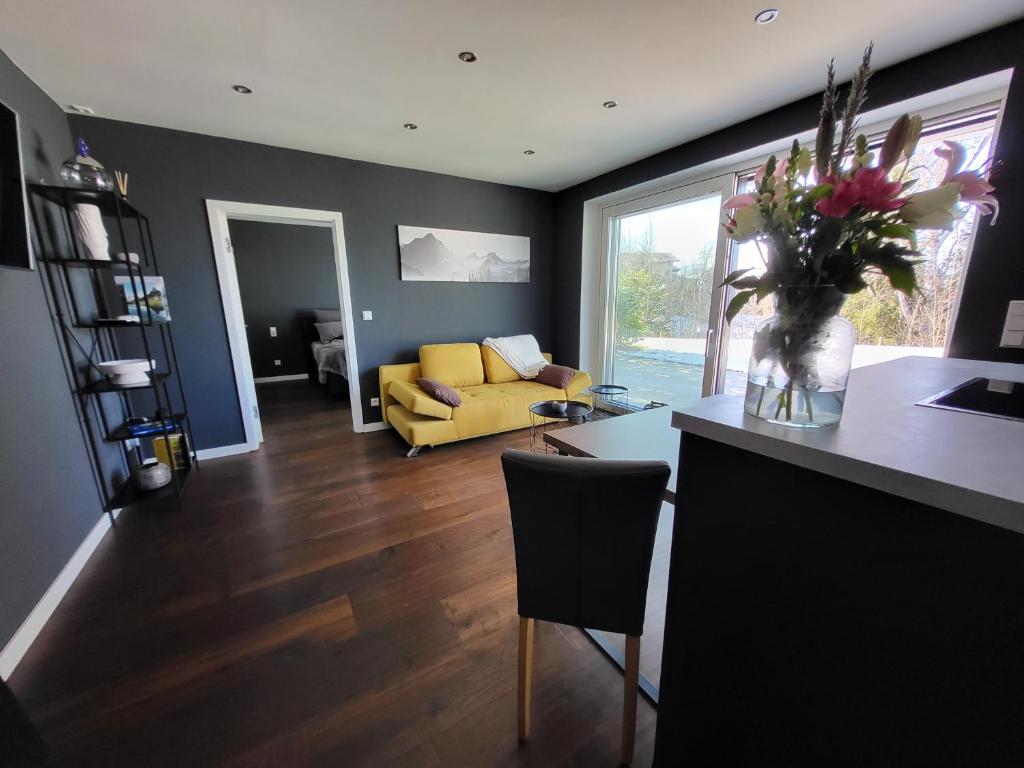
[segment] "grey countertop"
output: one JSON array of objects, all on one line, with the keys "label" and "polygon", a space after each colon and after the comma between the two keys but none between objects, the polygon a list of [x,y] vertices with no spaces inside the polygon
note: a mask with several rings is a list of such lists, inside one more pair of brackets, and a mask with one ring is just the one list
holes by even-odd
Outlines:
[{"label": "grey countertop", "polygon": [[684,431],[1024,534],[1024,422],[918,406],[916,402],[976,376],[1024,382],[1024,365],[940,358],[910,357],[851,371],[843,419],[836,428],[802,429],[775,425],[743,414],[743,397],[721,395],[707,398],[673,414],[672,425]]}]

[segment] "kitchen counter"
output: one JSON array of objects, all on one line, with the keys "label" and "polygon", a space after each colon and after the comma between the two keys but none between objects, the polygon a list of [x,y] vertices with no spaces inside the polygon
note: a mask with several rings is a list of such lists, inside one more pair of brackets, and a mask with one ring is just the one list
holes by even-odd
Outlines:
[{"label": "kitchen counter", "polygon": [[852,370],[842,422],[835,428],[801,429],[783,427],[744,415],[742,397],[722,395],[708,398],[673,414],[673,426],[686,432],[1024,534],[1024,422],[915,405],[918,401],[977,376],[1024,383],[1024,365],[938,358],[911,357]]},{"label": "kitchen counter", "polygon": [[914,403],[978,376],[1024,382],[1024,366],[932,358],[908,358],[852,371],[844,418],[836,428],[789,429],[744,416],[740,397],[712,397],[673,415],[679,451],[654,766],[765,766],[851,768],[884,765],[942,767],[1024,765],[1021,695],[1024,683],[1024,422],[919,406]]}]

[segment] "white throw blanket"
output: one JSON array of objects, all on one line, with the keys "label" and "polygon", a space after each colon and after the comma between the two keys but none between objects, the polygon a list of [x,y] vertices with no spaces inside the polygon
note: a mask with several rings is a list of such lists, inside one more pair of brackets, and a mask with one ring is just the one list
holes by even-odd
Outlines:
[{"label": "white throw blanket", "polygon": [[535,378],[541,369],[545,367],[548,363],[541,353],[538,342],[533,335],[519,335],[511,337],[485,338],[482,343],[496,352],[521,377],[525,379]]}]

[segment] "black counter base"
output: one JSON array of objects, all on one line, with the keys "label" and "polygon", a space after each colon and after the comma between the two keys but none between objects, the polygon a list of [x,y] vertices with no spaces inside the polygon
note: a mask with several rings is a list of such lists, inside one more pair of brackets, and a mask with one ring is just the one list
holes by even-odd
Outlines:
[{"label": "black counter base", "polygon": [[681,448],[655,761],[655,766],[1015,766],[1024,765],[1024,536],[685,433]]}]

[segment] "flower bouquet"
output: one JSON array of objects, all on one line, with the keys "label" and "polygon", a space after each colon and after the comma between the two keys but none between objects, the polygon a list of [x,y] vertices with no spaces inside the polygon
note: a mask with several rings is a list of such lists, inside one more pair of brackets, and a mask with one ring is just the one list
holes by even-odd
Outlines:
[{"label": "flower bouquet", "polygon": [[870,73],[870,45],[854,78],[844,108],[840,108],[833,63],[829,65],[814,151],[794,140],[789,156],[780,162],[774,155],[755,175],[753,192],[732,196],[722,207],[731,212],[723,226],[734,241],[757,243],[765,270],[739,269],[728,275],[723,283],[737,290],[725,313],[730,322],[751,299],[775,298],[775,314],[755,329],[744,409],[754,416],[794,426],[824,426],[836,424],[841,417],[854,342],[852,326],[838,315],[847,296],[869,287],[864,274],[883,274],[894,289],[910,295],[916,288],[915,264],[919,263],[915,232],[924,229],[949,229],[963,212],[958,203],[972,203],[983,213],[997,212],[998,205],[983,171],[962,170],[966,153],[960,144],[949,142],[935,152],[948,162],[945,177],[937,188],[907,194],[916,182],[910,161],[922,132],[922,118],[905,114],[895,121],[875,154],[864,135],[858,135],[857,115],[863,105]]}]

